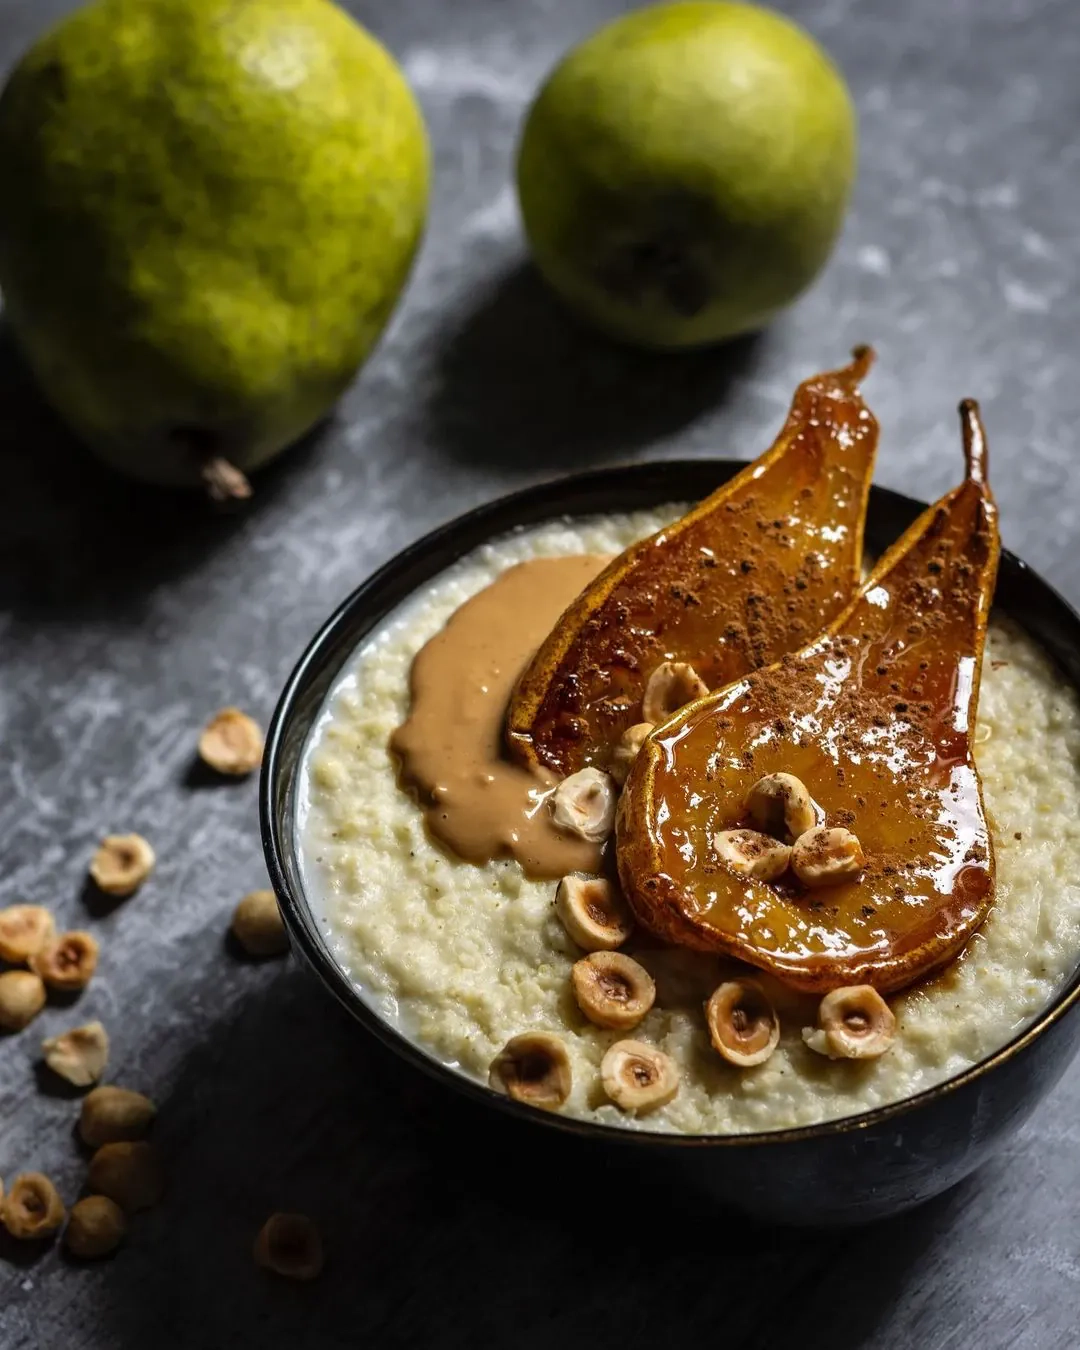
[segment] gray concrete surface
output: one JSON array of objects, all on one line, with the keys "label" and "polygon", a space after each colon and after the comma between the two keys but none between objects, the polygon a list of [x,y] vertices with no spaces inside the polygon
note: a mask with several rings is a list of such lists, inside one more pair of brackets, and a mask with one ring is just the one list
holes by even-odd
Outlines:
[{"label": "gray concrete surface", "polygon": [[[578,1175],[527,1147],[489,1147],[483,1125],[371,1047],[298,968],[239,964],[222,941],[234,900],[263,881],[253,782],[215,787],[191,769],[196,732],[208,711],[235,702],[267,718],[284,677],[316,624],[364,575],[430,526],[504,490],[566,470],[639,457],[756,453],[772,438],[796,380],[868,339],[881,353],[868,393],[885,427],[878,480],[927,498],[954,481],[959,463],[954,405],[962,394],[983,399],[1006,540],[1071,598],[1080,601],[1077,333],[1080,271],[1080,8],[1071,0],[789,0],[784,5],[831,47],[852,81],[862,117],[862,175],[841,248],[815,290],[754,344],[675,360],[632,356],[578,331],[551,302],[525,265],[510,175],[513,140],[532,90],[562,49],[623,7],[615,0],[370,0],[353,6],[397,53],[423,101],[435,147],[435,201],[419,267],[387,338],[329,427],[261,478],[251,510],[230,519],[105,478],[75,450],[28,389],[6,343],[0,349],[0,599],[0,901],[37,900],[101,937],[101,973],[74,1009],[51,1007],[29,1033],[0,1042],[0,1175],[41,1167],[74,1197],[86,1166],[71,1136],[77,1103],[42,1090],[33,1066],[39,1035],[99,1015],[113,1033],[113,1078],[153,1094],[171,1181],[167,1203],[137,1222],[127,1251],[103,1268],[74,1268],[57,1253],[0,1252],[0,1345],[5,1350],[288,1347],[801,1346],[857,1350],[1068,1350],[1080,1344],[1080,1243],[1076,1199],[1080,1066],[1076,1066],[1005,1155],[940,1202],[870,1232],[823,1238],[761,1232],[688,1204],[680,1217],[613,1175]],[[251,1266],[249,1243],[266,1211],[284,1206],[317,1214],[331,1254],[324,1280],[310,1289],[273,1285]],[[160,868],[138,898],[102,915],[82,887],[94,840],[115,828],[143,831],[159,850]],[[0,0],[0,70],[66,5],[62,0]]]}]

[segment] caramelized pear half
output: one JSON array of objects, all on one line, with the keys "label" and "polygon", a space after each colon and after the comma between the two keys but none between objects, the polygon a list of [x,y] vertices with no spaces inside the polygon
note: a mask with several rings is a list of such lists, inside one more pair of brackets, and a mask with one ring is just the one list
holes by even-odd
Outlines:
[{"label": "caramelized pear half", "polygon": [[665,662],[689,663],[711,690],[804,645],[847,605],[857,589],[862,558],[864,517],[878,436],[877,423],[861,399],[858,386],[872,362],[872,351],[861,347],[847,367],[810,378],[797,389],[785,426],[772,447],[680,520],[622,553],[569,606],[520,678],[508,708],[507,737],[511,755],[521,763],[567,775],[591,764],[606,770],[622,732],[643,721],[642,698],[650,674]]},{"label": "caramelized pear half", "polygon": [[[656,730],[638,755],[622,796],[617,826],[617,858],[624,891],[642,925],[673,943],[735,956],[809,992],[867,983],[882,992],[898,989],[952,958],[986,916],[994,895],[994,858],[972,746],[984,642],[999,556],[997,513],[986,479],[985,442],[975,403],[961,404],[967,465],[966,481],[922,514],[880,561],[856,599],[820,638],[803,650],[689,705]],[[749,791],[761,776],[783,772],[800,778],[827,823],[855,833],[865,856],[860,872],[835,884],[806,889],[790,874],[766,883],[722,864],[712,840],[720,832],[744,825]]]}]

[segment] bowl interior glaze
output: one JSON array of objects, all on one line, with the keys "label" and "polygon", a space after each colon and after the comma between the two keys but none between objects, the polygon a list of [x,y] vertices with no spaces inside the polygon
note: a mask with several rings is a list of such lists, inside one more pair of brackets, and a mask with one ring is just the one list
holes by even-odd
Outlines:
[{"label": "bowl interior glaze", "polygon": [[[875,1127],[959,1088],[1020,1052],[1080,1002],[1080,965],[1052,1003],[1007,1045],[962,1073],[898,1103],[810,1126],[750,1134],[689,1136],[618,1128],[531,1110],[441,1063],[387,1023],[364,1001],[334,957],[305,897],[296,834],[296,799],[301,761],[310,731],[335,680],[362,641],[409,596],[478,546],[514,530],[558,518],[648,509],[670,502],[699,500],[744,467],[742,461],[692,460],[623,466],[568,477],[517,492],[480,507],[439,528],[404,550],[355,590],[318,631],[286,683],[269,730],[260,786],[261,831],[267,863],[293,942],[330,992],[367,1028],[395,1052],[444,1083],[491,1107],[559,1130],[629,1145],[651,1144],[684,1149],[743,1147],[804,1141]],[[1080,688],[1080,616],[1045,582],[1014,554],[1003,550],[994,607],[1020,624],[1046,651],[1069,682]],[[926,506],[911,498],[876,485],[871,491],[866,535],[868,548],[876,554],[892,543]]]}]

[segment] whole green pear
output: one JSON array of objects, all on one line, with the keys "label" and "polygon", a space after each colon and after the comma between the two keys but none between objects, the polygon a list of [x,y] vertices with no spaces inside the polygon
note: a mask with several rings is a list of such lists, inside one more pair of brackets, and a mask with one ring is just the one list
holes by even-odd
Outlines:
[{"label": "whole green pear", "polygon": [[822,48],[794,22],[768,9],[732,0],[682,0],[632,10],[602,28],[569,52],[549,76],[528,113],[519,148],[517,175],[523,220],[536,264],[553,288],[582,318],[624,342],[644,347],[673,349],[711,344],[760,327],[804,290],[824,265],[840,232],[856,170],[856,116],[844,79]]},{"label": "whole green pear", "polygon": [[426,217],[430,167],[423,117],[397,64],[370,34],[326,0],[95,0],[59,23],[22,58],[0,96],[0,280],[7,320],[40,386],[60,415],[104,461],[142,480],[177,485],[207,482],[216,495],[246,495],[245,472],[265,463],[322,418],[348,384],[381,333],[406,280]]}]

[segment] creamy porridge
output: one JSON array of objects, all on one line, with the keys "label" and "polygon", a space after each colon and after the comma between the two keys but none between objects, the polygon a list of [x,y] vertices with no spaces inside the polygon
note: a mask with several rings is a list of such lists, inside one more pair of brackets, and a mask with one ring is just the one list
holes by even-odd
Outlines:
[{"label": "creamy porridge", "polygon": [[726,1133],[785,1128],[855,1113],[912,1095],[968,1067],[1002,1044],[1044,1007],[1074,967],[1080,950],[1080,707],[1076,698],[1037,647],[1011,624],[991,624],[983,675],[976,751],[997,849],[997,901],[986,923],[945,973],[889,1000],[897,1019],[896,1041],[882,1059],[831,1062],[804,1045],[801,1028],[814,1025],[817,1000],[762,977],[783,1023],[780,1046],[766,1063],[746,1071],[725,1063],[709,1046],[701,1005],[735,963],[658,946],[639,932],[626,949],[657,981],[656,1004],[632,1035],[667,1052],[679,1066],[682,1084],[672,1102],[640,1118],[615,1108],[600,1089],[599,1064],[608,1047],[626,1035],[585,1022],[570,993],[570,968],[581,955],[553,910],[554,882],[529,879],[514,859],[474,866],[451,857],[430,839],[420,810],[398,785],[387,743],[408,712],[410,666],[415,655],[460,605],[517,562],[539,557],[614,554],[676,515],[672,510],[548,525],[481,548],[401,609],[358,653],[329,700],[312,736],[299,793],[306,888],[338,961],[371,1006],[435,1057],[486,1083],[491,1060],[512,1036],[533,1029],[557,1033],[568,1045],[574,1086],[563,1113],[633,1129]]}]

